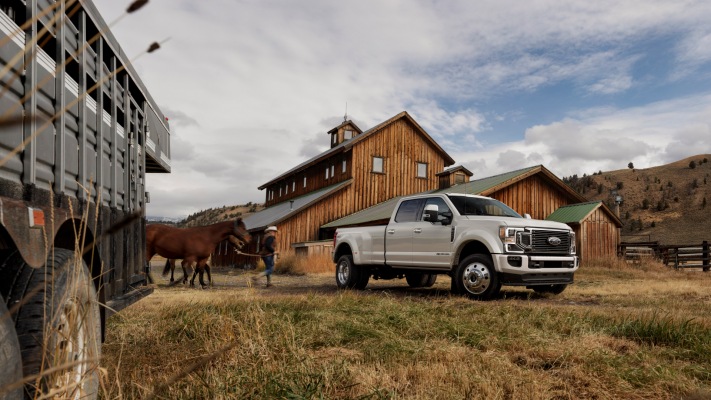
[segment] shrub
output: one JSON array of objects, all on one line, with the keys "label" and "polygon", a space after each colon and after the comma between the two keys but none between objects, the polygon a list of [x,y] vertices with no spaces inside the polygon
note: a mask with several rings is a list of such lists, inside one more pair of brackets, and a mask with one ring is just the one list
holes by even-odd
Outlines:
[{"label": "shrub", "polygon": [[689,167],[691,169],[695,169],[696,167],[696,162],[692,160],[691,162],[690,160]]}]

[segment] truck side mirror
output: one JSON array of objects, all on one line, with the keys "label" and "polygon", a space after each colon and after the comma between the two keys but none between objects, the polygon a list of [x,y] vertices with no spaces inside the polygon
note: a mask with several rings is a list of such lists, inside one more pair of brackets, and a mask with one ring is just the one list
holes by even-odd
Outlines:
[{"label": "truck side mirror", "polygon": [[433,223],[438,222],[438,206],[434,204],[428,204],[430,205],[426,205],[423,214],[423,220],[429,222]]},{"label": "truck side mirror", "polygon": [[444,224],[445,226],[451,224],[453,218],[453,214],[450,210],[450,212],[443,212],[440,214],[443,218],[441,221],[443,226]]},{"label": "truck side mirror", "polygon": [[531,215],[527,213],[525,213],[524,216],[525,219],[531,219]]}]

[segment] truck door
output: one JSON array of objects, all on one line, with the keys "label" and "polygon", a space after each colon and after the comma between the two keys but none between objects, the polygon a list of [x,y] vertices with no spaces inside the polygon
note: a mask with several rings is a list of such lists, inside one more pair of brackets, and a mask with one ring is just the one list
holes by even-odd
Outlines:
[{"label": "truck door", "polygon": [[395,266],[412,266],[412,241],[415,228],[419,224],[418,219],[421,212],[424,199],[413,199],[401,202],[394,219],[386,228],[386,263]]},{"label": "truck door", "polygon": [[412,246],[413,266],[449,269],[451,264],[452,252],[451,234],[452,226],[448,224],[444,225],[441,221],[447,218],[442,216],[442,213],[451,212],[450,208],[442,198],[438,197],[426,198],[423,208],[431,204],[437,206],[440,221],[435,223],[424,221],[421,212],[418,217],[418,221],[412,225],[413,233]]}]

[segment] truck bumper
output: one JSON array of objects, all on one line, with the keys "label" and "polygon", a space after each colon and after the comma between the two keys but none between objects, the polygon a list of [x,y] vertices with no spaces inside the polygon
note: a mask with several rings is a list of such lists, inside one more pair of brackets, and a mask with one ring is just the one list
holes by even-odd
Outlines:
[{"label": "truck bumper", "polygon": [[500,274],[501,284],[526,286],[539,285],[562,284],[573,283],[574,272],[579,268],[579,259],[575,256],[539,256],[523,255],[497,254],[493,256],[496,269]]}]

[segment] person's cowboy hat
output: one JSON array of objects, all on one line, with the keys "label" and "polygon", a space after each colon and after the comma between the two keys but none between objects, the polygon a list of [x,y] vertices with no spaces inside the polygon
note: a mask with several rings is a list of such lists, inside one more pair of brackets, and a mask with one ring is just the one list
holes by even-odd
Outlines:
[{"label": "person's cowboy hat", "polygon": [[266,232],[274,231],[274,232],[278,231],[276,226],[270,226],[266,228],[265,231]]}]

